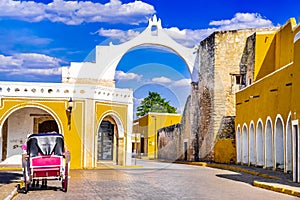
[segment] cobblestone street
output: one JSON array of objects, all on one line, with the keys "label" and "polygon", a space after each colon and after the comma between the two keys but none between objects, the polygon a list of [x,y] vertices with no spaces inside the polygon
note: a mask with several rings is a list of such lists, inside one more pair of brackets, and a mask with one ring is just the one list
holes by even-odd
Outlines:
[{"label": "cobblestone street", "polygon": [[290,199],[297,199],[295,197],[279,193],[258,188],[251,185],[256,176],[205,167],[176,164],[165,163],[150,161],[138,160],[136,165],[144,166],[140,168],[124,169],[92,170],[72,170],[67,194],[60,190],[60,182],[57,181],[49,182],[47,189],[35,189],[31,190],[26,194],[18,194],[14,199],[26,200],[27,199],[54,199],[58,200],[63,199],[137,199],[203,199]]}]

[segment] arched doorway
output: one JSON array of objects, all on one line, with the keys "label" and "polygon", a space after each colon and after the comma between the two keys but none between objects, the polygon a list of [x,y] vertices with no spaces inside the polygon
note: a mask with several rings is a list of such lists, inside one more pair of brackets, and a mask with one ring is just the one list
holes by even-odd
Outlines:
[{"label": "arched doorway", "polygon": [[236,145],[237,159],[237,163],[241,163],[241,136],[240,125],[238,125],[236,135]]},{"label": "arched doorway", "polygon": [[283,122],[281,116],[278,116],[275,123],[275,160],[275,164],[274,168],[283,170],[284,168],[284,127]]},{"label": "arched doorway", "polygon": [[47,111],[43,109],[36,107],[22,107],[11,112],[6,119],[2,125],[2,129],[1,154],[1,160],[7,164],[21,164],[22,145],[25,143],[26,139],[29,134],[35,134],[41,132],[50,132],[54,131],[59,132],[59,125],[53,116]]},{"label": "arched doorway", "polygon": [[248,132],[247,127],[248,126],[244,125],[242,131],[242,163],[244,164],[248,164]]},{"label": "arched doorway", "polygon": [[255,143],[254,130],[254,126],[253,121],[250,126],[249,135],[249,148],[250,160],[250,164],[253,165],[255,164]]},{"label": "arched doorway", "polygon": [[119,118],[113,114],[109,115],[106,115],[101,121],[98,130],[96,138],[95,151],[96,149],[96,156],[95,158],[97,167],[101,167],[103,165],[108,165],[113,164],[122,165],[125,163],[124,142],[126,140],[124,136],[124,129],[122,124]]},{"label": "arched doorway", "polygon": [[291,115],[290,113],[286,124],[286,151],[285,149],[286,155],[286,159],[284,160],[286,160],[285,164],[286,162],[285,172],[291,172],[292,170],[292,130],[291,119]]},{"label": "arched doorway", "polygon": [[112,162],[113,158],[114,142],[115,141],[114,136],[114,126],[116,126],[109,121],[103,120],[100,125],[99,131],[98,134],[98,148],[97,159],[98,161],[105,160],[111,160]]},{"label": "arched doorway", "polygon": [[257,125],[256,132],[256,145],[257,161],[257,166],[263,166],[264,164],[264,149],[263,130],[262,123],[260,120]]},{"label": "arched doorway", "polygon": [[266,162],[265,163],[265,167],[268,168],[273,167],[273,143],[272,134],[273,136],[271,120],[269,119],[268,119],[266,124],[265,137],[265,158]]}]

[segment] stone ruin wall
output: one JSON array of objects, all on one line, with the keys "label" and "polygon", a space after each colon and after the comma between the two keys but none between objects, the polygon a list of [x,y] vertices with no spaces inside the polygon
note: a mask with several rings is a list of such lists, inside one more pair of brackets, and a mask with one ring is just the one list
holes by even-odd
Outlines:
[{"label": "stone ruin wall", "polygon": [[[193,161],[214,161],[214,147],[217,141],[223,138],[234,140],[234,136],[235,96],[232,92],[232,82],[230,73],[235,73],[239,74],[242,70],[244,64],[249,65],[246,69],[247,73],[254,65],[254,55],[248,52],[254,52],[253,35],[259,29],[248,29],[244,30],[222,31],[214,33],[202,41],[199,46],[199,56],[200,60],[199,71],[199,83],[192,83],[190,102],[186,104],[185,112],[183,114],[183,120],[178,129],[174,129],[173,137],[170,130],[167,135],[162,133],[161,137],[168,137],[170,141],[176,136],[181,138],[172,142],[176,143],[180,141],[182,143],[177,145],[181,148],[172,149],[176,152],[176,158],[182,158],[183,153],[183,142],[188,140],[188,160]],[[165,160],[168,154],[164,151]]]}]

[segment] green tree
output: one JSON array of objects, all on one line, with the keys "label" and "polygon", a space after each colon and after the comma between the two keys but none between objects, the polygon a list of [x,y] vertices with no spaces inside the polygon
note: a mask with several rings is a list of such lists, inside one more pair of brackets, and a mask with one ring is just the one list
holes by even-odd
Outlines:
[{"label": "green tree", "polygon": [[139,116],[144,116],[148,113],[150,112],[167,113],[176,113],[176,108],[170,105],[169,101],[166,101],[165,98],[162,98],[159,93],[149,91],[149,92],[148,96],[143,99],[140,106],[137,107],[137,111],[136,115]]}]

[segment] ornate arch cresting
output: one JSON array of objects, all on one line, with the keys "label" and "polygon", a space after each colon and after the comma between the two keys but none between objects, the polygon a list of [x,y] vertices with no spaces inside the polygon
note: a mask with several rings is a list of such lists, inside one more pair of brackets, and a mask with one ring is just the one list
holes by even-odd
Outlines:
[{"label": "ornate arch cresting", "polygon": [[176,53],[177,55],[181,57],[188,67],[190,74],[192,73],[195,59],[196,59],[195,48],[188,48],[180,44],[175,41],[169,36],[167,34],[163,28],[162,29],[161,20],[154,15],[152,19],[149,19],[147,28],[143,32],[133,39],[127,42],[117,45],[112,44],[108,46],[96,46],[96,63],[100,64],[106,74],[105,73],[104,77],[114,78],[108,76],[115,73],[111,73],[110,74],[111,70],[115,71],[117,66],[124,54],[130,50],[136,47],[146,45],[153,45],[162,46],[170,49]]}]

